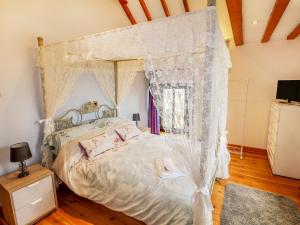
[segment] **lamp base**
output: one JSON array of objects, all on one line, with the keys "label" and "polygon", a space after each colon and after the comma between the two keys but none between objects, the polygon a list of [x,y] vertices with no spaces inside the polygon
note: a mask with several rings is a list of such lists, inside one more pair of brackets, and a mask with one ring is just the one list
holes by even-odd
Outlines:
[{"label": "lamp base", "polygon": [[25,171],[21,172],[19,175],[18,173],[18,178],[20,178],[25,177],[29,175],[29,171]]},{"label": "lamp base", "polygon": [[25,161],[21,161],[19,167],[19,171],[22,172],[18,174],[18,178],[20,178],[25,177],[29,175],[29,171],[27,170],[27,166]]}]

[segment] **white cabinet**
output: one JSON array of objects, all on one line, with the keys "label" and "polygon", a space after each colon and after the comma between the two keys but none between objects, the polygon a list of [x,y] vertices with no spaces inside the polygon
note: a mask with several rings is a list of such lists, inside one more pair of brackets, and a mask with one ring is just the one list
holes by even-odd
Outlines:
[{"label": "white cabinet", "polygon": [[274,101],[271,105],[269,123],[268,137],[267,146],[268,156],[271,167],[274,174],[288,177],[300,179],[300,106],[295,105],[286,103],[280,103]]}]

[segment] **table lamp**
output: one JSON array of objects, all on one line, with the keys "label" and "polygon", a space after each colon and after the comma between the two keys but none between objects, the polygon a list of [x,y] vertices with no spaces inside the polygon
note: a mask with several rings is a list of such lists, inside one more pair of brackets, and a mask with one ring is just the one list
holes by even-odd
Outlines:
[{"label": "table lamp", "polygon": [[138,126],[138,121],[140,121],[140,117],[139,113],[134,113],[132,119],[132,120],[136,122],[136,126]]},{"label": "table lamp", "polygon": [[17,175],[20,178],[24,177],[29,175],[29,171],[27,171],[27,168],[25,160],[26,160],[32,157],[32,155],[29,146],[27,142],[20,142],[22,143],[17,143],[11,146],[10,147],[10,161],[13,162],[18,162],[20,163],[20,167],[21,173]]}]

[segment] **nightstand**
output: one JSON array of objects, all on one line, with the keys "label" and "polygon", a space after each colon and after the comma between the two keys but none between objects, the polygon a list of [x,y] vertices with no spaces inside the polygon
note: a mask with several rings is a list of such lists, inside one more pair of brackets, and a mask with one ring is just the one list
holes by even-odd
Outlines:
[{"label": "nightstand", "polygon": [[54,184],[54,173],[51,171],[37,164],[28,167],[29,175],[22,178],[17,178],[18,171],[0,177],[0,196],[4,217],[6,221],[9,225],[17,225],[34,224],[43,217],[57,209],[56,189]]}]

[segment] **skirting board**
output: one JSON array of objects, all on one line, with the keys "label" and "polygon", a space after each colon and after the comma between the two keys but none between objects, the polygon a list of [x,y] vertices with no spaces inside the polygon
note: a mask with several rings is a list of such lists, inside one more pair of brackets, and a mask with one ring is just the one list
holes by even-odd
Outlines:
[{"label": "skirting board", "polygon": [[[251,153],[261,155],[267,155],[267,150],[265,149],[258,148],[246,146],[243,146],[243,152],[246,153]],[[237,151],[234,149],[232,148],[241,148],[241,145],[232,144],[228,144],[228,149],[233,151]]]}]

